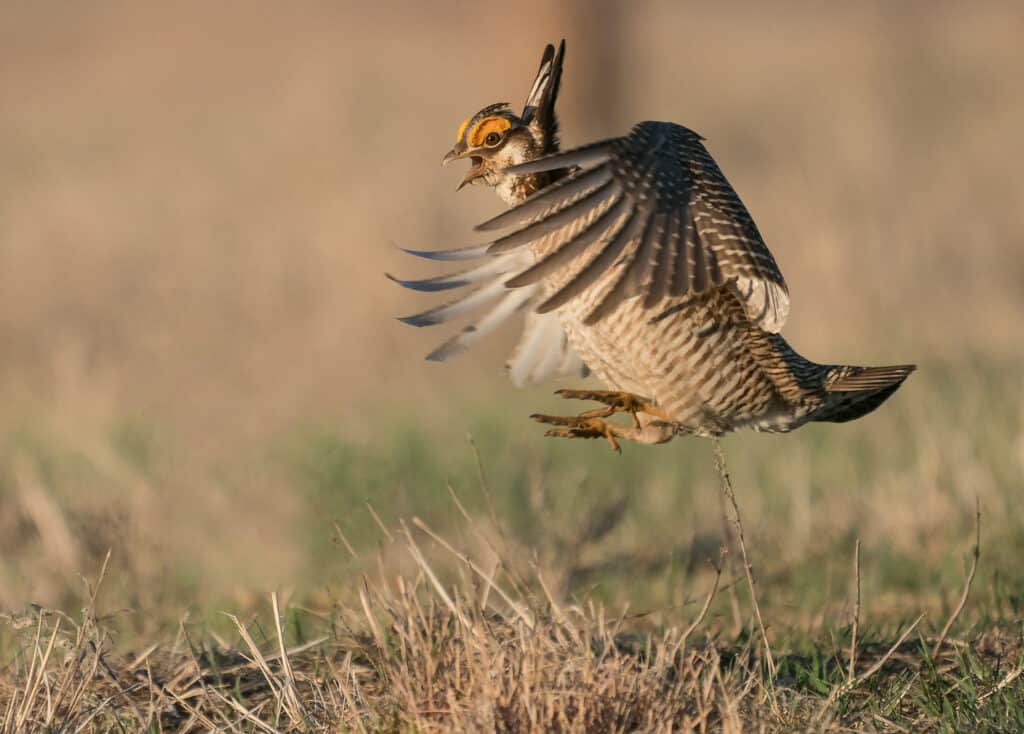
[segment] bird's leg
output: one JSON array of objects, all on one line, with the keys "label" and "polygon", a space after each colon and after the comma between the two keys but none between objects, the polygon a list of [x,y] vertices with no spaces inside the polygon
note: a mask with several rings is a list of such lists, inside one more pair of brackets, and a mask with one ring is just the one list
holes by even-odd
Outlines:
[{"label": "bird's leg", "polygon": [[631,414],[635,426],[638,430],[641,426],[637,413],[645,413],[666,422],[673,422],[666,412],[655,405],[648,399],[622,391],[561,389],[554,393],[566,399],[590,400],[604,403],[607,407],[585,412],[581,416],[605,417],[618,412],[626,412]]},{"label": "bird's leg", "polygon": [[[569,390],[562,389],[555,393],[566,398],[593,400],[605,403],[606,407],[593,409],[576,416],[557,416],[534,414],[529,417],[539,422],[564,427],[546,430],[545,436],[569,438],[605,438],[617,453],[622,453],[617,439],[625,439],[647,444],[665,443],[675,435],[677,427],[665,412],[646,399],[628,393],[615,391]],[[629,412],[633,419],[633,426],[622,426],[607,422],[602,419],[618,412]],[[641,412],[652,416],[656,419],[642,423],[636,415]]]},{"label": "bird's leg", "polygon": [[531,418],[539,422],[553,425],[566,426],[566,428],[548,429],[544,436],[570,438],[605,438],[616,453],[621,453],[621,449],[616,439],[618,427],[608,423],[599,417],[581,415],[577,416],[555,416],[539,414],[531,414]]}]

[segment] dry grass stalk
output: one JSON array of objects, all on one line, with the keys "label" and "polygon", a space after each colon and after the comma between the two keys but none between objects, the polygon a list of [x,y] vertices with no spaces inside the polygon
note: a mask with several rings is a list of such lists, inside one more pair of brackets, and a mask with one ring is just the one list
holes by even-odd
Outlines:
[{"label": "dry grass stalk", "polygon": [[708,594],[700,611],[697,616],[684,632],[679,641],[679,649],[685,648],[686,642],[695,629],[702,624],[710,608],[712,602],[718,590],[721,577],[721,564],[715,566],[715,575],[711,591]]},{"label": "dry grass stalk", "polygon": [[725,492],[720,492],[719,496],[720,512],[724,550],[722,554],[729,569],[729,580],[726,585],[733,622],[732,632],[734,636],[739,634],[743,629],[744,623],[736,588],[738,584],[738,575],[736,570],[735,557],[732,552],[736,545],[727,509]]},{"label": "dry grass stalk", "polygon": [[849,663],[847,679],[847,684],[851,684],[854,678],[856,657],[857,638],[858,632],[861,603],[860,549],[860,539],[858,538],[855,543],[854,565],[855,587],[855,601],[853,611],[850,648],[849,653]]},{"label": "dry grass stalk", "polygon": [[761,635],[769,678],[774,680],[776,673],[776,668],[759,605],[752,568],[746,548],[742,523],[739,508],[729,475],[726,468],[725,459],[720,442],[715,438],[714,443],[716,468],[720,478],[722,491],[730,502],[734,513],[733,520],[741,553],[755,618]]},{"label": "dry grass stalk", "polygon": [[980,556],[981,524],[980,499],[976,496],[975,528],[976,542],[973,548],[971,563],[962,593],[958,603],[944,625],[939,636],[934,645],[931,652],[932,658],[937,658],[951,628],[966,606],[975,576]]}]

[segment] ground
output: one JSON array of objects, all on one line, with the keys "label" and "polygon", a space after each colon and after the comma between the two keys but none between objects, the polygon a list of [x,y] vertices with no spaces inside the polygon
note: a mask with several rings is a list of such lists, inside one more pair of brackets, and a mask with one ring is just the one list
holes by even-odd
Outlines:
[{"label": "ground", "polygon": [[[743,548],[710,440],[689,439],[664,447],[627,447],[620,457],[599,441],[559,442],[544,438],[516,405],[467,420],[468,433],[422,429],[408,416],[379,422],[367,442],[307,427],[283,442],[273,466],[307,502],[305,512],[289,520],[306,540],[307,578],[294,577],[261,594],[205,587],[201,570],[144,568],[158,559],[126,558],[116,551],[62,607],[29,606],[7,615],[2,686],[8,731],[60,721],[95,728],[290,730],[606,730],[1015,731],[1024,725],[1021,609],[1024,581],[1015,558],[1020,519],[1010,511],[1024,468],[985,458],[1019,456],[1021,429],[1014,371],[990,364],[968,400],[933,403],[952,372],[939,365],[922,371],[876,417],[846,426],[812,426],[786,437],[747,434],[728,437],[721,443],[742,523]],[[952,426],[983,410],[993,427],[973,434],[913,430],[923,406],[936,426]],[[55,482],[82,460],[36,447],[35,463]],[[126,464],[159,451],[115,433],[111,440]],[[750,561],[756,610],[743,554]]]}]

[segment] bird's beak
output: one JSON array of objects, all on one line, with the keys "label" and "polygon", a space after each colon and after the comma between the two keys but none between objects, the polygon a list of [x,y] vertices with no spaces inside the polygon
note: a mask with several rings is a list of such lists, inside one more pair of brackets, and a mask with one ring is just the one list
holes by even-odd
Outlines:
[{"label": "bird's beak", "polygon": [[452,148],[442,159],[442,166],[445,166],[455,160],[465,157],[467,151],[466,150],[465,146],[460,144]]},{"label": "bird's beak", "polygon": [[455,160],[470,157],[472,164],[461,182],[457,187],[456,191],[460,190],[468,184],[473,183],[476,179],[480,178],[484,175],[482,169],[482,158],[472,155],[464,143],[459,143],[448,152],[441,161],[443,166]]}]

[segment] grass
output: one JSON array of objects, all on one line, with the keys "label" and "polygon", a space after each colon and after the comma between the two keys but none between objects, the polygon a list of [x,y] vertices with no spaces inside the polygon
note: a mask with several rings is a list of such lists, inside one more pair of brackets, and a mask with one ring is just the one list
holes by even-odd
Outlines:
[{"label": "grass", "polygon": [[[970,597],[974,567],[964,584],[961,601],[939,628],[940,618],[877,622],[860,618],[860,566],[853,573],[858,600],[852,617],[823,620],[814,630],[802,629],[777,608],[766,615],[771,634],[762,631],[753,581],[743,588],[738,631],[720,609],[729,580],[717,565],[700,597],[664,613],[668,622],[650,624],[651,614],[610,609],[587,596],[553,597],[550,580],[535,562],[512,561],[494,551],[486,565],[415,518],[386,533],[388,543],[327,609],[280,605],[278,594],[244,622],[229,613],[230,634],[181,622],[174,636],[125,651],[97,606],[98,585],[88,584],[87,604],[78,618],[40,607],[10,618],[9,661],[0,684],[4,731],[230,730],[249,731],[480,731],[738,731],[742,730],[1017,731],[1024,723],[1024,629],[1019,618],[1004,617]],[[462,529],[491,548],[504,538],[467,514]],[[384,559],[394,551],[412,560],[411,573],[392,577]],[[590,528],[598,539],[621,513]],[[431,561],[429,545],[443,557]]]},{"label": "grass", "polygon": [[[163,549],[137,545],[131,562],[122,555],[124,544],[90,524],[104,513],[58,510],[45,542],[65,536],[105,572],[58,607],[35,605],[7,614],[0,693],[5,729],[319,731],[349,730],[776,731],[1017,731],[1023,720],[1024,585],[1012,546],[1020,521],[1005,508],[1019,489],[1021,468],[1006,463],[1022,426],[998,396],[1012,393],[1016,371],[984,366],[980,389],[943,401],[950,373],[942,365],[920,372],[906,392],[919,400],[895,400],[876,417],[848,426],[811,427],[784,438],[740,434],[724,441],[730,474],[718,470],[708,441],[681,441],[666,450],[629,446],[620,458],[598,443],[544,441],[514,407],[468,419],[469,436],[397,416],[374,427],[369,441],[307,426],[271,444],[263,463],[305,506],[288,519],[298,574],[266,569],[256,596],[209,588],[210,574],[199,555],[167,565]],[[44,498],[92,483],[148,481],[157,492],[174,476],[161,456],[161,432],[132,421],[107,433],[112,464],[25,430],[8,446],[7,466],[36,465],[12,476],[34,477]],[[948,456],[932,451],[933,436],[917,430],[922,404],[937,425],[952,426],[981,409],[1003,430],[945,435]],[[222,491],[244,491],[240,478],[223,475]]]}]

